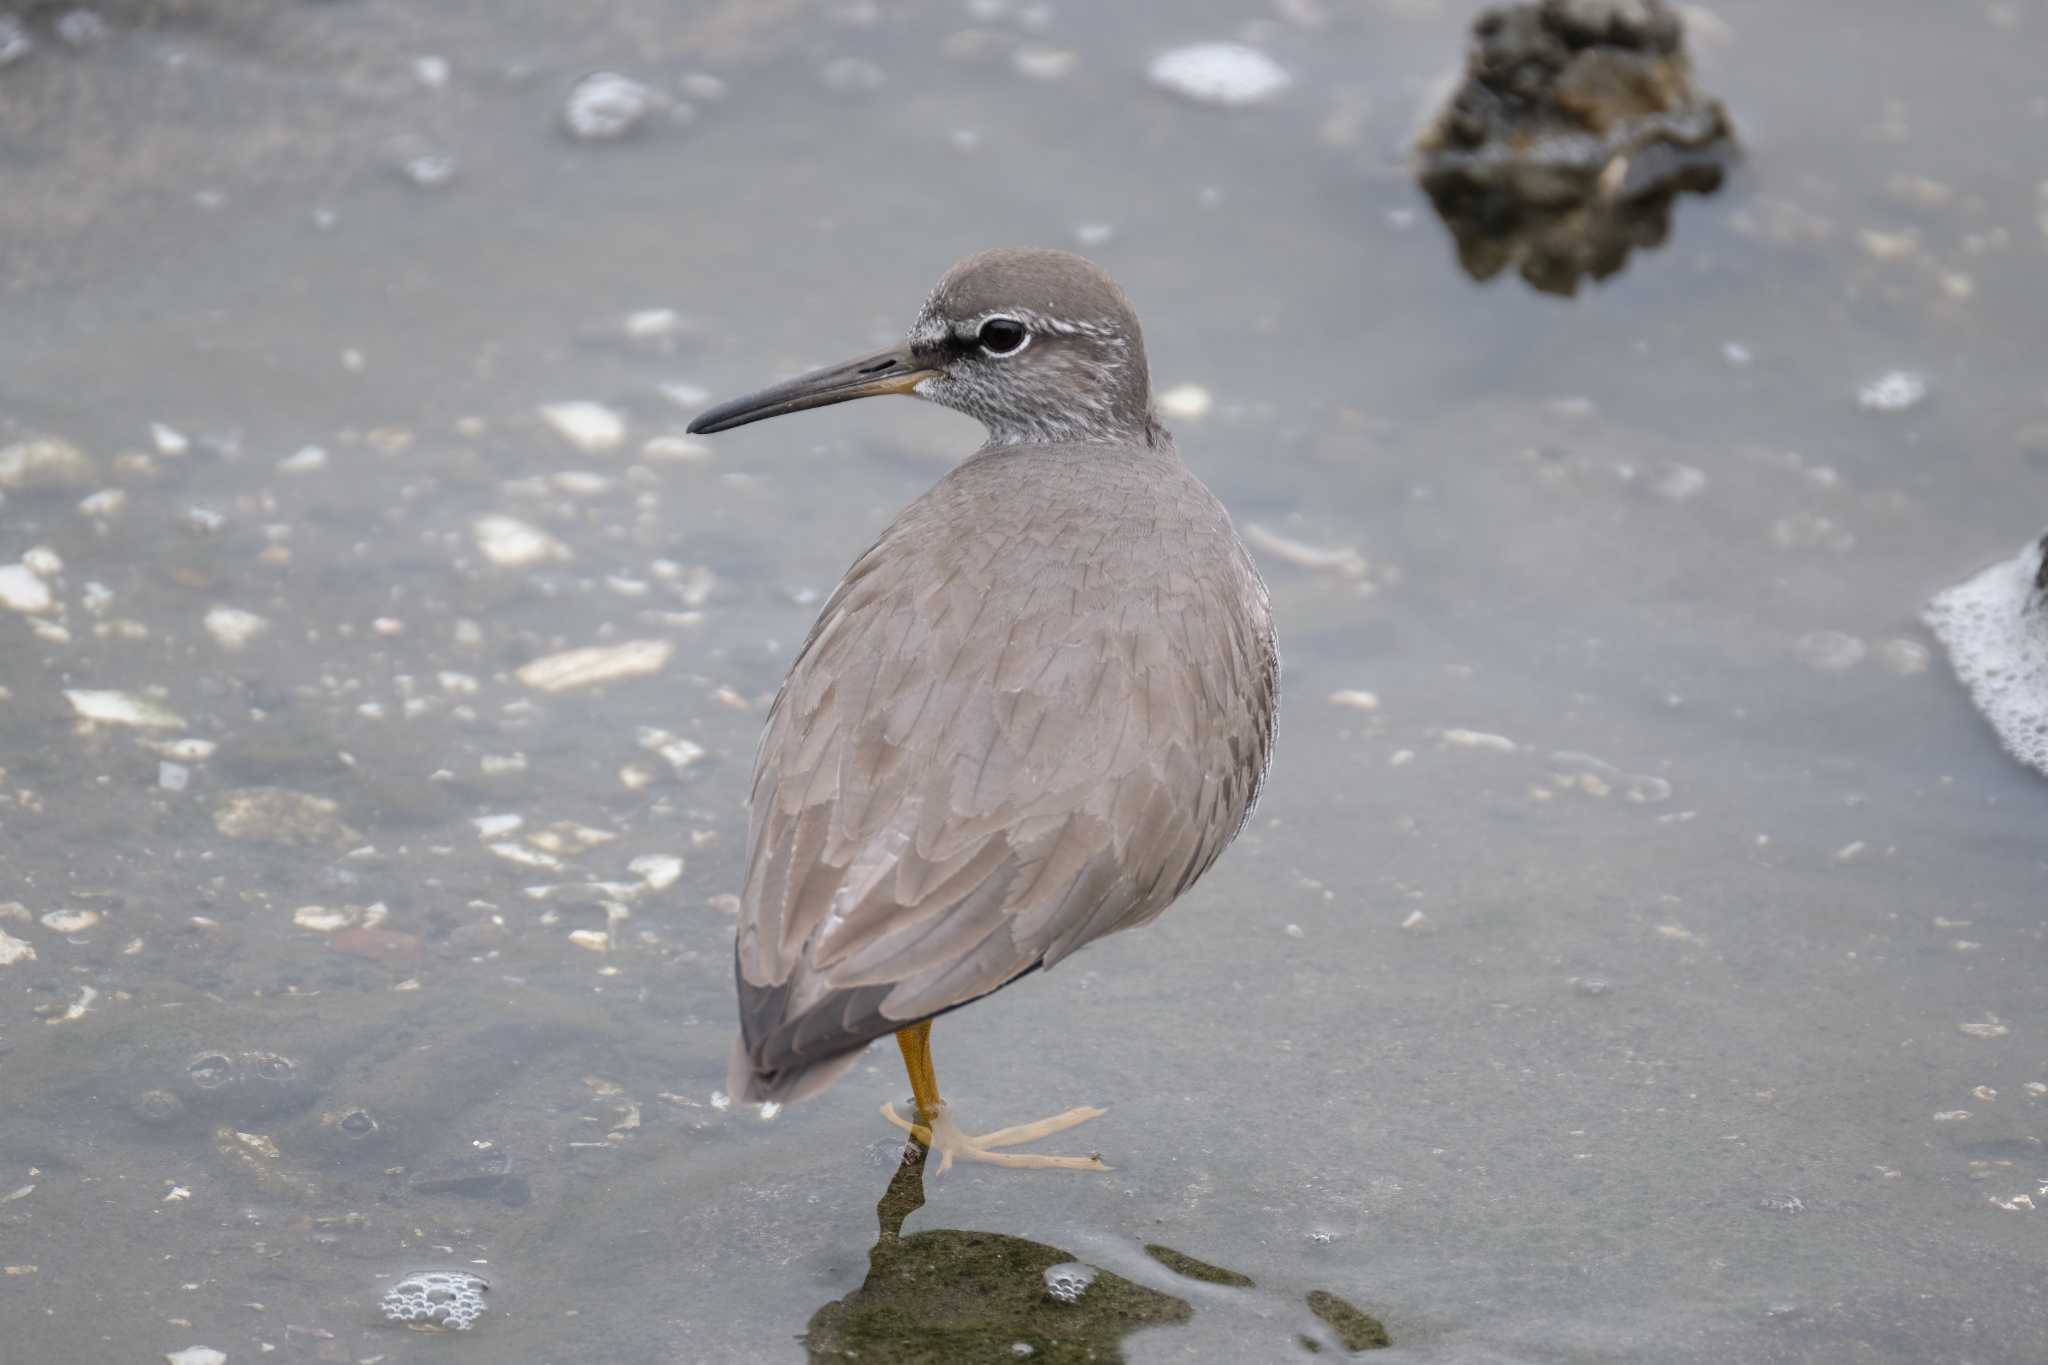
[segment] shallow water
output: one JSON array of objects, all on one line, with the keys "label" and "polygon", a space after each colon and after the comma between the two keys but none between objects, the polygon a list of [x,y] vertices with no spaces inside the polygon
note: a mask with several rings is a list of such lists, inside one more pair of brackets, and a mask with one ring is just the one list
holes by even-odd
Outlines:
[{"label": "shallow water", "polygon": [[[1285,1360],[1343,1348],[1307,1296],[1330,1292],[1383,1320],[1397,1361],[2036,1361],[2048,1357],[2048,878],[2041,780],[2003,755],[1917,623],[1925,599],[2039,531],[2048,489],[2040,6],[1720,2],[1694,39],[1703,84],[1728,102],[1747,155],[1721,194],[1680,204],[1671,242],[1570,301],[1465,279],[1400,154],[1473,9],[1429,0],[1176,6],[252,4],[105,7],[110,36],[0,66],[0,443],[55,432],[95,463],[0,503],[0,563],[53,550],[48,610],[0,615],[0,931],[33,949],[0,972],[0,1360],[149,1360],[201,1343],[230,1359],[803,1360],[806,1325],[863,1286],[897,1155],[875,1106],[906,1088],[886,1047],[820,1100],[768,1119],[721,1103],[745,777],[764,702],[839,569],[976,437],[964,420],[907,403],[859,405],[676,446],[694,406],[896,335],[952,258],[998,241],[1085,245],[1137,299],[1160,388],[1198,383],[1215,406],[1176,425],[1183,453],[1260,539],[1289,669],[1280,750],[1265,805],[1233,853],[1168,917],[945,1021],[936,1038],[949,1095],[970,1127],[1096,1101],[1104,1178],[958,1170],[926,1186],[902,1236],[1031,1276],[1078,1259],[1134,1297],[1128,1360]],[[1147,88],[1145,61],[1171,43],[1254,37],[1295,77],[1271,105],[1219,112]],[[688,72],[726,83],[615,145],[574,143],[558,127],[568,84],[603,66],[673,91]],[[377,1299],[401,1272],[479,1273],[490,1307],[471,1333],[427,1338],[381,1324]],[[645,676],[550,694],[514,671],[558,650],[647,640]],[[538,415],[561,401],[605,403],[627,422],[616,450],[579,451]],[[177,715],[180,726],[80,725],[66,691],[125,690]],[[1023,1359],[980,1287],[951,1321],[959,1358]],[[544,529],[530,564],[494,564],[476,531],[492,515]],[[1901,413],[1859,407],[1858,387],[1897,369],[1929,377],[1929,397]],[[453,154],[454,178],[427,190],[393,167],[425,150]],[[1251,1278],[1251,1288],[1178,1274],[1148,1244]],[[1019,45],[1076,54],[1053,80],[1017,74]],[[1358,551],[1348,570],[1289,563],[1286,542]]]}]

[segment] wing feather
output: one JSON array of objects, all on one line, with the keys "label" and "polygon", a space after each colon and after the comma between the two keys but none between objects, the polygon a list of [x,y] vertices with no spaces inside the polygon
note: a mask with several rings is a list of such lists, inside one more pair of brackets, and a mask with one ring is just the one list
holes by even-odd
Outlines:
[{"label": "wing feather", "polygon": [[736,954],[743,1037],[734,1072],[753,1099],[808,1093],[868,1041],[988,993],[1109,933],[1156,916],[1210,866],[1245,819],[1270,748],[1276,672],[1264,590],[1217,503],[1173,456],[1113,457],[1093,447],[989,451],[964,465],[911,507],[855,565],[827,603],[768,716],[754,776],[747,873]]}]

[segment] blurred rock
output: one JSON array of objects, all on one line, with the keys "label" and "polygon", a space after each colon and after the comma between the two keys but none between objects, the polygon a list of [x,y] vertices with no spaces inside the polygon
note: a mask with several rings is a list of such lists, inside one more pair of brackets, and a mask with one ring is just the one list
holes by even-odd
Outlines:
[{"label": "blurred rock", "polygon": [[1464,79],[1418,140],[1421,184],[1456,240],[1460,263],[1475,279],[1489,279],[1512,265],[1538,290],[1570,296],[1584,278],[1605,279],[1623,268],[1632,249],[1663,244],[1677,194],[1716,191],[1736,150],[1731,126],[1720,103],[1693,90],[1680,17],[1661,0],[1541,0],[1482,12],[1474,22]]}]

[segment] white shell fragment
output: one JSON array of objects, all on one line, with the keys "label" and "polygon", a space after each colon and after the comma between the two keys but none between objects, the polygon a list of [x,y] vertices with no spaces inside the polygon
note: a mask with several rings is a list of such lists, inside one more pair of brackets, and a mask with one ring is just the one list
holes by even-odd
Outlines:
[{"label": "white shell fragment", "polygon": [[571,88],[563,109],[563,125],[572,137],[585,141],[608,141],[620,139],[634,131],[662,101],[657,92],[640,82],[616,72],[600,71],[584,76]]},{"label": "white shell fragment", "polygon": [[225,605],[212,607],[206,614],[203,622],[206,629],[221,647],[231,652],[240,651],[256,636],[268,629],[269,621],[258,614]]},{"label": "white shell fragment", "polygon": [[626,422],[620,414],[602,404],[586,401],[570,401],[545,405],[540,410],[540,416],[558,435],[586,454],[601,454],[616,450],[626,438]]},{"label": "white shell fragment", "polygon": [[1317,546],[1289,537],[1257,523],[1249,523],[1243,529],[1244,538],[1250,546],[1261,553],[1305,569],[1314,570],[1333,570],[1347,577],[1364,577],[1369,571],[1368,561],[1355,548]]},{"label": "white shell fragment", "polygon": [[636,741],[641,747],[657,754],[668,762],[675,771],[680,773],[702,758],[706,752],[701,745],[666,730],[654,727],[643,727],[636,733]]},{"label": "white shell fragment", "polygon": [[1453,746],[1471,749],[1481,749],[1507,753],[1516,752],[1520,746],[1510,738],[1499,734],[1453,727],[1442,732],[1444,742]]},{"label": "white shell fragment", "polygon": [[126,692],[111,690],[67,690],[64,694],[80,717],[85,720],[106,724],[126,725],[144,728],[183,728],[186,724],[183,719],[155,702]]},{"label": "white shell fragment", "polygon": [[1263,51],[1240,43],[1214,42],[1189,45],[1163,52],[1148,65],[1149,81],[1165,91],[1196,102],[1224,107],[1245,107],[1263,103],[1279,95],[1293,82],[1289,73]]},{"label": "white shell fragment", "polygon": [[0,966],[12,965],[18,962],[36,960],[36,950],[31,944],[0,931]]},{"label": "white shell fragment", "polygon": [[0,606],[26,614],[42,614],[50,611],[55,606],[55,599],[47,584],[25,563],[0,565]]},{"label": "white shell fragment", "polygon": [[98,912],[85,909],[62,909],[48,912],[41,916],[41,921],[45,927],[62,934],[73,934],[82,932],[98,924],[101,918]]},{"label": "white shell fragment", "polygon": [[98,480],[98,468],[94,461],[75,445],[60,438],[43,436],[0,447],[0,489],[21,490],[87,488]]},{"label": "white shell fragment", "polygon": [[524,567],[547,561],[566,561],[572,557],[568,547],[550,533],[521,520],[508,516],[492,514],[478,518],[471,527],[478,550],[494,564],[509,568]]},{"label": "white shell fragment", "polygon": [[672,886],[681,876],[685,868],[685,860],[678,856],[653,854],[635,858],[628,865],[628,870],[642,879],[650,889],[660,891]]},{"label": "white shell fragment", "polygon": [[2043,608],[2048,596],[2035,586],[2042,571],[2044,545],[2035,541],[2018,554],[1935,596],[1923,617],[1947,651],[1956,675],[2010,753],[2039,772],[2048,773],[2048,611]]},{"label": "white shell fragment", "polygon": [[293,912],[293,923],[299,927],[322,933],[333,933],[354,925],[359,917],[354,911],[344,908],[330,909],[315,905],[307,905],[299,908]]},{"label": "white shell fragment", "polygon": [[522,684],[551,693],[652,674],[665,667],[674,647],[667,640],[643,639],[618,644],[574,649],[535,659],[515,671]]},{"label": "white shell fragment", "polygon": [[164,1355],[168,1365],[226,1365],[228,1358],[224,1353],[211,1347],[195,1345]]},{"label": "white shell fragment", "polygon": [[1885,413],[1903,412],[1919,405],[1929,394],[1930,382],[1924,374],[1904,370],[1889,372],[1864,383],[1858,390],[1858,404],[1867,410]]}]

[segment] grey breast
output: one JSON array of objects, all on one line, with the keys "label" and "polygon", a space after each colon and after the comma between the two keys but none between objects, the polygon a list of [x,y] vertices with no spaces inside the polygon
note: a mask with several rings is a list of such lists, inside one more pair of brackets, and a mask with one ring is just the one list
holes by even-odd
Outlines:
[{"label": "grey breast", "polygon": [[1052,446],[984,450],[912,505],[853,567],[827,603],[775,702],[758,754],[736,960],[742,1031],[732,1079],[743,1099],[797,1098],[831,1079],[867,1042],[991,992],[1099,937],[1155,917],[1210,866],[1244,823],[1262,781],[1273,737],[1278,671],[1265,589],[1221,506],[1161,437],[1156,447]]}]

